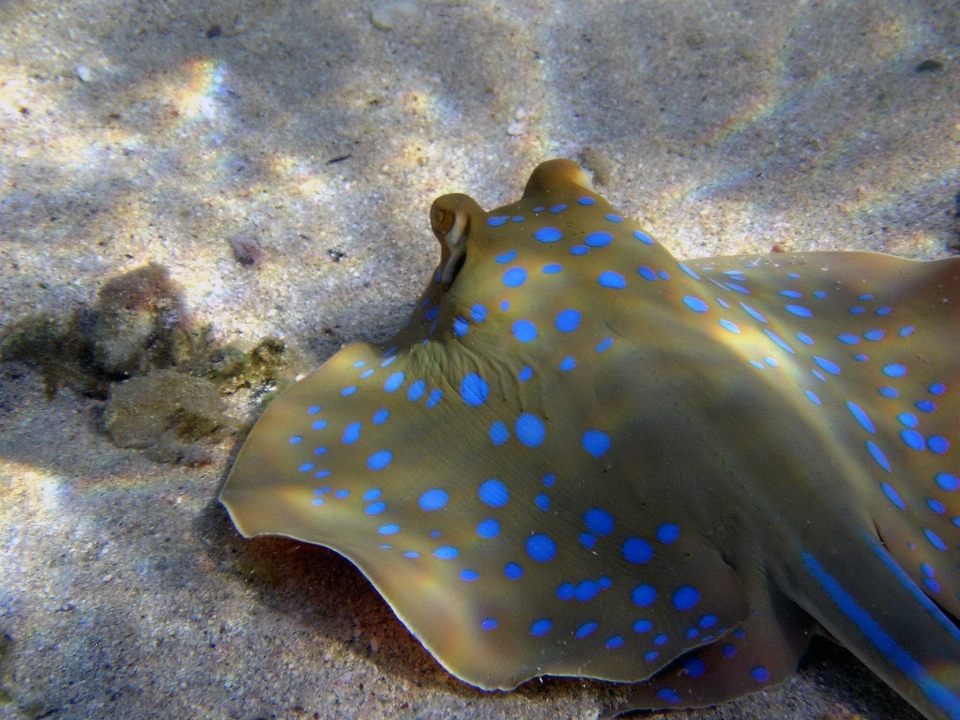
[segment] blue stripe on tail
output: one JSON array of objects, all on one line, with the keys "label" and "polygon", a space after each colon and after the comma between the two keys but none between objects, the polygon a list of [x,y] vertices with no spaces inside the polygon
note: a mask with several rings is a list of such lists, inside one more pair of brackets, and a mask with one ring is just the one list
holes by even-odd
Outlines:
[{"label": "blue stripe on tail", "polygon": [[932,703],[942,710],[953,720],[960,720],[960,700],[945,687],[933,678],[929,676],[923,666],[905,651],[840,585],[831,575],[827,573],[810,553],[803,553],[802,557],[807,570],[816,579],[838,607],[849,619],[853,621],[874,647],[916,684]]}]

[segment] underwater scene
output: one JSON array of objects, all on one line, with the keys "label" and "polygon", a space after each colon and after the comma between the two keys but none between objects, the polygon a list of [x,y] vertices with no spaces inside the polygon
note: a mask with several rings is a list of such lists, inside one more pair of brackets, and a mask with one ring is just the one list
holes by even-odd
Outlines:
[{"label": "underwater scene", "polygon": [[612,718],[622,713],[696,719],[960,719],[960,8],[954,2],[526,1],[221,2],[41,1],[0,7],[0,718],[580,718]]}]

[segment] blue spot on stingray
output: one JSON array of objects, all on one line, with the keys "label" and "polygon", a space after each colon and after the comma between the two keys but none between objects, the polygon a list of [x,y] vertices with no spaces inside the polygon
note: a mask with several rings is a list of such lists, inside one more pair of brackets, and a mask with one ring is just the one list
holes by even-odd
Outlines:
[{"label": "blue spot on stingray", "polygon": [[377,471],[383,469],[389,465],[393,457],[391,451],[387,450],[380,450],[369,457],[367,461],[367,467],[371,470]]},{"label": "blue spot on stingray", "polygon": [[876,462],[879,465],[888,472],[892,472],[889,463],[886,457],[877,445],[871,441],[867,440],[866,444],[868,451]]},{"label": "blue spot on stingray", "polygon": [[945,553],[948,549],[946,545],[938,535],[929,529],[924,529],[924,534],[932,545],[937,549]]},{"label": "blue spot on stingray", "polygon": [[585,532],[580,534],[579,541],[583,547],[589,550],[592,550],[596,543],[597,538],[590,533]]},{"label": "blue spot on stingray", "polygon": [[437,318],[439,314],[439,306],[430,309],[424,316],[426,320],[433,320]]},{"label": "blue spot on stingray", "polygon": [[453,330],[454,334],[458,337],[462,337],[469,331],[469,326],[465,319],[459,317],[454,320],[453,326]]},{"label": "blue spot on stingray", "polygon": [[685,305],[692,310],[699,313],[703,313],[709,311],[709,306],[702,300],[698,298],[690,296],[686,296],[682,299]]},{"label": "blue spot on stingray", "polygon": [[510,306],[510,301],[508,300],[504,300],[500,302],[499,308],[502,312],[506,312],[509,310]]},{"label": "blue spot on stingray", "polygon": [[566,204],[561,203],[553,206],[549,208],[548,212],[553,213],[557,213],[561,212],[567,208]]},{"label": "blue spot on stingray", "polygon": [[587,246],[578,244],[571,247],[569,251],[572,255],[577,256],[581,256],[585,255],[589,252],[589,248]]},{"label": "blue spot on stingray", "polygon": [[321,447],[317,447],[314,451],[315,456],[316,455],[322,455],[326,453],[327,452],[327,448],[322,446]]},{"label": "blue spot on stingray", "polygon": [[662,633],[654,637],[653,641],[656,646],[662,646],[668,642],[669,637],[666,633]]},{"label": "blue spot on stingray", "polygon": [[887,483],[881,483],[881,488],[890,501],[901,511],[905,511],[906,507],[904,502],[897,491],[892,486]]},{"label": "blue spot on stingray", "polygon": [[418,380],[411,385],[408,389],[407,398],[410,401],[418,401],[425,393],[425,381],[421,380]]},{"label": "blue spot on stingray", "polygon": [[937,396],[943,395],[946,391],[946,385],[938,382],[939,383],[934,383],[929,386],[928,391],[931,394]]},{"label": "blue spot on stingray", "polygon": [[541,271],[545,274],[556,274],[562,271],[562,265],[556,263],[552,263],[544,266]]},{"label": "blue spot on stingray", "polygon": [[365,509],[365,513],[369,515],[376,515],[382,513],[385,509],[386,505],[383,501],[379,501],[370,505]]},{"label": "blue spot on stingray", "polygon": [[684,611],[691,609],[700,601],[700,593],[694,588],[690,586],[684,586],[675,591],[672,597],[672,603],[677,610]]},{"label": "blue spot on stingray", "polygon": [[927,500],[928,507],[934,512],[940,514],[944,514],[946,511],[946,507],[943,503],[938,500],[931,498]]},{"label": "blue spot on stingray", "polygon": [[372,488],[363,494],[362,498],[365,502],[369,502],[375,500],[381,496],[381,490],[378,488]]},{"label": "blue spot on stingray", "polygon": [[457,557],[459,553],[457,548],[449,546],[443,546],[434,551],[433,556],[439,559],[453,559]]},{"label": "blue spot on stingray", "polygon": [[369,377],[374,374],[375,371],[372,369],[368,369],[361,373],[359,377],[362,379],[365,379]]},{"label": "blue spot on stingray", "polygon": [[594,621],[589,621],[579,627],[575,632],[575,637],[578,639],[582,639],[593,633],[598,628],[598,623]]},{"label": "blue spot on stingray", "polygon": [[647,234],[636,229],[633,233],[634,238],[643,243],[649,245],[653,245],[654,243],[653,239]]},{"label": "blue spot on stingray", "polygon": [[867,355],[863,354],[855,354],[857,355],[853,355],[854,359],[860,362],[866,362],[870,359]]},{"label": "blue spot on stingray", "polygon": [[927,413],[931,413],[935,411],[937,407],[935,402],[928,400],[927,399],[916,401],[915,406],[922,412]]},{"label": "blue spot on stingray", "polygon": [[514,249],[496,256],[495,262],[499,264],[505,264],[513,261],[518,255],[517,250]]},{"label": "blue spot on stingray", "polygon": [[498,626],[498,621],[493,618],[487,618],[480,622],[481,629],[485,631],[490,631],[495,630]]},{"label": "blue spot on stingray", "polygon": [[698,624],[701,629],[708,629],[712,627],[717,624],[718,620],[717,616],[710,614],[708,614],[701,617]]},{"label": "blue spot on stingray", "polygon": [[487,316],[487,310],[485,306],[481,304],[474,304],[470,310],[471,319],[475,322],[479,323],[484,321]]},{"label": "blue spot on stingray", "polygon": [[524,572],[523,568],[518,563],[510,562],[504,566],[504,574],[508,579],[517,580],[523,576]]},{"label": "blue spot on stingray", "polygon": [[694,657],[686,659],[683,663],[683,667],[687,675],[694,678],[697,678],[703,675],[706,670],[706,664],[702,659]]},{"label": "blue spot on stingray", "polygon": [[881,329],[872,329],[864,332],[864,337],[869,341],[878,341],[884,338],[885,332]]},{"label": "blue spot on stingray", "polygon": [[386,422],[389,417],[389,411],[382,408],[374,413],[372,420],[374,425],[380,425]]},{"label": "blue spot on stingray", "polygon": [[811,346],[815,344],[814,340],[808,335],[804,333],[797,333],[796,337],[803,343]]},{"label": "blue spot on stingray", "polygon": [[383,387],[384,391],[394,393],[403,383],[405,376],[403,372],[396,372],[388,378]]},{"label": "blue spot on stingray", "polygon": [[945,437],[933,435],[927,438],[926,445],[934,454],[945,454],[949,449],[949,442]]},{"label": "blue spot on stingray", "polygon": [[342,439],[342,444],[351,444],[359,440],[361,432],[361,422],[354,422],[345,427]]},{"label": "blue spot on stingray", "polygon": [[586,196],[579,198],[577,202],[581,205],[586,206],[591,206],[595,204],[595,199],[591,197]]},{"label": "blue spot on stingray", "polygon": [[784,306],[788,312],[798,317],[809,318],[813,316],[813,314],[811,310],[803,306],[793,304],[789,304]]},{"label": "blue spot on stingray", "polygon": [[587,246],[598,248],[604,247],[610,244],[613,240],[613,236],[609,232],[603,231],[598,231],[589,234],[585,237],[584,242]]},{"label": "blue spot on stingray", "polygon": [[555,324],[558,330],[562,332],[571,332],[577,329],[580,325],[581,315],[579,311],[574,309],[565,309],[558,314],[556,318]]},{"label": "blue spot on stingray", "polygon": [[936,484],[942,489],[949,492],[957,491],[960,487],[960,478],[953,474],[942,472],[936,475],[935,480]]},{"label": "blue spot on stingray", "polygon": [[600,592],[600,587],[597,582],[588,579],[581,582],[577,585],[575,592],[575,596],[578,601],[585,602],[594,598]]},{"label": "blue spot on stingray", "polygon": [[881,307],[875,311],[875,314],[879,316],[884,316],[888,315],[892,312],[892,308],[888,307]]},{"label": "blue spot on stingray", "polygon": [[549,508],[550,504],[549,496],[542,493],[538,494],[534,501],[535,505],[542,511],[546,512]]},{"label": "blue spot on stingray", "polygon": [[465,569],[461,571],[460,576],[461,579],[467,582],[472,582],[478,579],[480,576],[479,572],[471,569]]},{"label": "blue spot on stingray", "polygon": [[851,413],[861,426],[868,432],[872,434],[876,433],[874,424],[864,411],[857,405],[852,402],[848,401],[846,404]]},{"label": "blue spot on stingray", "polygon": [[302,440],[302,436],[294,436],[289,439],[289,443],[292,445],[299,444]]},{"label": "blue spot on stingray", "polygon": [[460,393],[463,400],[469,405],[474,406],[478,406],[484,403],[488,394],[488,385],[486,381],[476,373],[470,373],[463,378],[460,387]]},{"label": "blue spot on stingray", "polygon": [[601,286],[612,289],[622,289],[626,287],[626,279],[621,274],[611,271],[605,271],[598,276],[598,281]]},{"label": "blue spot on stingray", "polygon": [[614,528],[614,518],[607,512],[599,508],[592,508],[583,515],[583,519],[589,530],[597,535],[604,536],[611,534]]},{"label": "blue spot on stingray", "polygon": [[582,437],[582,444],[585,450],[593,456],[597,458],[601,457],[609,450],[611,443],[609,436],[604,432],[597,430],[587,430]]},{"label": "blue spot on stingray", "polygon": [[484,538],[493,538],[500,534],[500,524],[496,519],[488,518],[479,523],[476,529],[477,535]]},{"label": "blue spot on stingray", "polygon": [[637,538],[629,538],[623,543],[622,552],[624,559],[633,564],[642,564],[648,562],[653,556],[653,549],[651,545],[643,539]]},{"label": "blue spot on stingray", "polygon": [[529,556],[534,560],[538,562],[547,562],[551,560],[556,556],[557,546],[553,539],[544,534],[535,534],[526,540],[526,550]]},{"label": "blue spot on stingray", "polygon": [[538,332],[536,327],[532,322],[522,319],[517,321],[513,324],[512,331],[515,338],[520,341],[526,343],[533,341],[537,336]]},{"label": "blue spot on stingray", "polygon": [[753,679],[759,682],[765,682],[769,680],[770,676],[770,672],[765,666],[756,666],[750,670],[750,674]]},{"label": "blue spot on stingray", "polygon": [[566,601],[571,599],[574,597],[576,589],[572,583],[566,582],[559,585],[556,592],[557,598]]},{"label": "blue spot on stingray", "polygon": [[449,499],[449,494],[441,489],[431,489],[422,494],[418,502],[422,510],[430,512],[439,510],[445,507]]},{"label": "blue spot on stingray", "polygon": [[299,466],[298,469],[301,472],[308,472],[313,469],[314,465],[313,463],[306,463]]},{"label": "blue spot on stingray", "polygon": [[923,436],[915,430],[909,429],[905,429],[900,432],[900,436],[902,440],[907,446],[916,451],[922,451],[926,448]]},{"label": "blue spot on stingray", "polygon": [[543,227],[534,232],[533,237],[539,241],[545,243],[552,243],[562,238],[562,232],[556,228],[550,227]]},{"label": "blue spot on stingray", "polygon": [[624,644],[624,639],[620,636],[612,636],[606,640],[605,645],[606,649],[616,649],[620,647]]},{"label": "blue spot on stingray", "polygon": [[679,538],[680,532],[679,528],[676,524],[668,523],[658,527],[656,531],[657,539],[664,544],[671,544]]},{"label": "blue spot on stingray", "polygon": [[798,299],[803,297],[802,293],[794,290],[784,290],[780,292],[780,295],[794,299]]},{"label": "blue spot on stingray", "polygon": [[380,526],[377,533],[386,535],[395,534],[400,532],[400,527],[396,524],[387,524],[389,525]]},{"label": "blue spot on stingray", "polygon": [[569,356],[563,359],[559,365],[559,369],[565,372],[572,370],[576,368],[576,362],[575,358]]},{"label": "blue spot on stingray", "polygon": [[857,306],[858,307],[854,307],[850,308],[849,313],[857,315],[862,314],[865,312],[865,308]]},{"label": "blue spot on stingray", "polygon": [[525,382],[529,380],[533,375],[533,369],[529,366],[524,366],[518,374],[518,380],[521,382]]},{"label": "blue spot on stingray", "polygon": [[879,389],[879,393],[884,397],[893,399],[899,397],[899,392],[897,389],[890,386],[884,386]]},{"label": "blue spot on stingray", "polygon": [[548,619],[544,618],[536,621],[531,625],[530,632],[533,636],[538,637],[545,635],[552,627],[552,622]]},{"label": "blue spot on stingray", "polygon": [[539,447],[545,439],[545,427],[542,421],[534,415],[527,413],[523,413],[517,420],[515,426],[515,430],[517,438],[523,445],[530,447]]},{"label": "blue spot on stingray", "polygon": [[613,345],[613,339],[608,337],[603,340],[595,346],[595,351],[599,353],[605,352],[607,350]]},{"label": "blue spot on stingray", "polygon": [[733,657],[737,654],[737,647],[731,644],[726,644],[721,650],[723,657],[729,659]]},{"label": "blue spot on stingray", "polygon": [[386,359],[380,363],[380,367],[384,368],[388,366],[397,359],[395,355],[392,356],[390,356]]},{"label": "blue spot on stingray", "polygon": [[646,280],[651,282],[656,280],[657,276],[655,272],[650,268],[646,266],[642,266],[638,269],[638,273]]},{"label": "blue spot on stingray", "polygon": [[822,403],[818,396],[810,390],[806,390],[805,395],[816,405],[820,406]]},{"label": "blue spot on stingray", "polygon": [[836,375],[841,374],[841,370],[838,365],[827,359],[818,356],[814,356],[814,361],[823,369],[829,373]]},{"label": "blue spot on stingray", "polygon": [[897,415],[897,419],[904,425],[910,428],[915,428],[918,423],[918,418],[912,413],[904,412]]},{"label": "blue spot on stingray", "polygon": [[631,599],[634,604],[640,607],[649,607],[655,601],[657,594],[654,588],[648,584],[641,584],[634,588],[631,593]]},{"label": "blue spot on stingray", "polygon": [[827,293],[823,291],[816,291],[813,293],[815,297],[819,299],[823,299],[827,297]]},{"label": "blue spot on stingray", "polygon": [[740,304],[743,309],[752,317],[756,320],[764,324],[768,324],[768,320],[760,313],[749,306],[742,302]]},{"label": "blue spot on stingray", "polygon": [[668,272],[664,270],[659,270],[657,273],[658,277],[662,279],[663,280],[669,280],[670,276]]},{"label": "blue spot on stingray", "polygon": [[545,487],[549,488],[553,487],[556,481],[556,476],[554,473],[550,473],[545,475],[542,482]]},{"label": "blue spot on stingray", "polygon": [[907,337],[913,334],[915,328],[912,326],[906,326],[901,329],[897,334],[901,337]]},{"label": "blue spot on stingray", "polygon": [[882,372],[889,377],[897,378],[905,376],[907,374],[907,370],[905,366],[900,364],[889,364],[882,369]]},{"label": "blue spot on stingray", "polygon": [[685,264],[679,261],[678,265],[682,271],[692,278],[696,280],[701,280],[700,276],[692,270]]},{"label": "blue spot on stingray", "polygon": [[605,218],[607,220],[614,223],[621,223],[623,220],[623,218],[615,214],[611,213],[606,215]]},{"label": "blue spot on stingray", "polygon": [[439,388],[435,388],[437,389],[432,390],[425,404],[427,408],[433,408],[439,403],[442,398],[442,392]]},{"label": "blue spot on stingray", "polygon": [[726,319],[720,318],[719,323],[723,328],[732,333],[736,334],[740,334],[740,330],[738,326],[734,323]]},{"label": "blue spot on stingray", "polygon": [[527,272],[524,268],[518,267],[514,267],[505,272],[502,279],[503,284],[509,287],[517,287],[523,284],[527,278]]},{"label": "blue spot on stingray", "polygon": [[506,425],[501,421],[495,421],[491,426],[488,434],[491,440],[495,445],[499,446],[505,443],[509,439],[510,435]]},{"label": "blue spot on stingray", "polygon": [[314,415],[320,412],[322,408],[318,405],[315,405],[308,408],[307,413],[309,415]]},{"label": "blue spot on stingray", "polygon": [[641,619],[636,621],[633,625],[633,630],[637,633],[643,633],[648,632],[652,629],[653,625],[651,621],[646,619]]},{"label": "blue spot on stingray", "polygon": [[480,485],[478,493],[481,501],[491,507],[502,507],[506,505],[509,499],[509,493],[504,483],[497,479],[489,479]]},{"label": "blue spot on stingray", "polygon": [[498,227],[503,225],[507,222],[508,218],[507,216],[494,216],[487,219],[487,225],[494,227]]},{"label": "blue spot on stingray", "polygon": [[774,333],[767,328],[763,328],[763,332],[772,340],[782,349],[787,352],[791,354],[795,354],[795,351],[784,340]]}]

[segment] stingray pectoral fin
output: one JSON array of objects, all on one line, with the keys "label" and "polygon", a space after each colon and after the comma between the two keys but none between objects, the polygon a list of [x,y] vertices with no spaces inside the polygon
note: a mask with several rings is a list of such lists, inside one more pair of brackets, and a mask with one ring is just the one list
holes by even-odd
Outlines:
[{"label": "stingray pectoral fin", "polygon": [[700,637],[709,643],[686,653],[652,678],[632,686],[626,700],[606,713],[603,717],[610,718],[633,709],[704,707],[724,702],[784,681],[794,673],[813,633],[819,631],[819,625],[814,619],[776,589],[764,574],[756,571],[748,584],[750,615],[744,622],[727,629],[714,625],[704,628]]},{"label": "stingray pectoral fin", "polygon": [[864,533],[861,542],[845,543],[842,552],[803,551],[798,576],[800,591],[791,593],[832,635],[928,718],[960,720],[960,633],[953,621],[936,606],[902,569],[879,540]]}]

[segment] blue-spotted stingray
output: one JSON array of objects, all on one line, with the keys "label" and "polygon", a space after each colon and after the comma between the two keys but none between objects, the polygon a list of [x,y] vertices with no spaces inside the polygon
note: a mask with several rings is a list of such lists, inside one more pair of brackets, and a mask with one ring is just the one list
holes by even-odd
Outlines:
[{"label": "blue-spotted stingray", "polygon": [[268,407],[246,440],[220,496],[243,536],[280,535],[331,548],[358,565],[409,629],[451,674],[482,689],[510,689],[538,675],[572,676],[630,683],[627,701],[613,710],[696,707],[719,703],[782,681],[793,674],[812,634],[824,634],[847,648],[928,718],[960,718],[960,340],[960,257],[922,263],[869,252],[812,252],[678,261],[650,235],[591,190],[588,176],[571,160],[553,160],[536,167],[519,201],[487,213],[466,194],[448,194],[434,201],[430,221],[441,246],[441,261],[407,326],[389,344],[349,344]]}]

